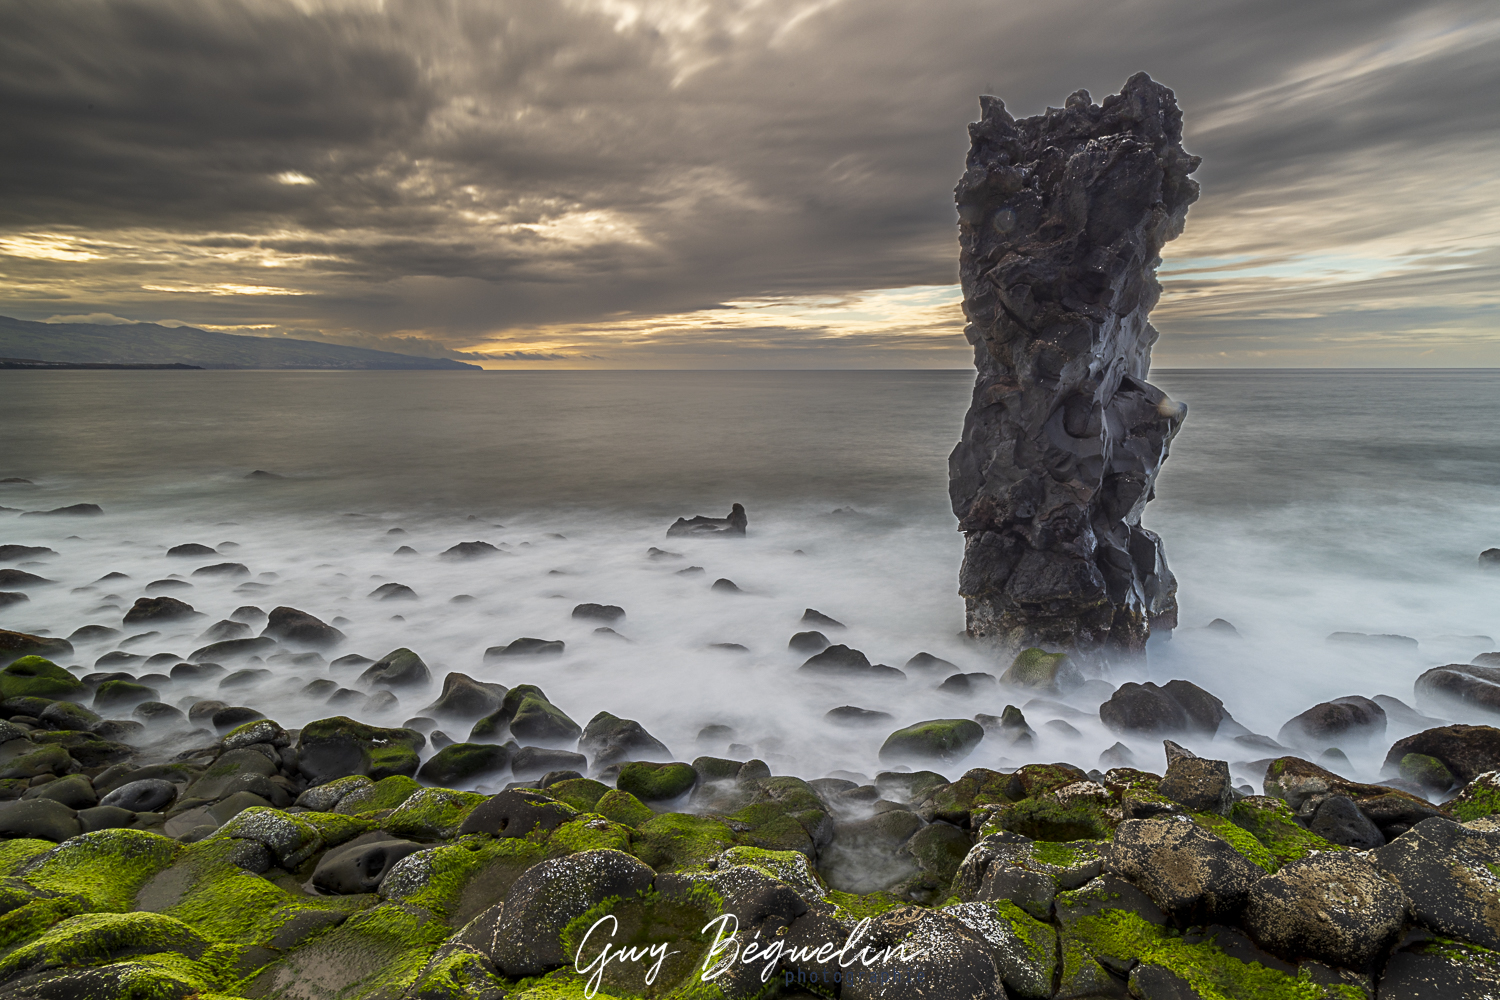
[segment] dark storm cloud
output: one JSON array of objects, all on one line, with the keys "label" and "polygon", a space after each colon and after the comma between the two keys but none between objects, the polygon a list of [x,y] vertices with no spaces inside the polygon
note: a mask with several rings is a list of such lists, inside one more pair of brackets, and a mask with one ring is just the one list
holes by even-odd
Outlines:
[{"label": "dark storm cloud", "polygon": [[[1500,151],[1496,14],[1488,4],[1153,0],[1124,4],[872,0],[623,2],[223,2],[13,0],[0,10],[0,233],[33,240],[1,262],[11,311],[37,316],[94,312],[319,331],[331,337],[393,341],[419,331],[454,349],[492,332],[702,310],[731,299],[952,283],[957,255],[951,200],[980,93],[998,93],[1016,115],[1039,113],[1082,86],[1100,99],[1141,68],[1176,89],[1186,114],[1187,146],[1203,157],[1204,200],[1193,210],[1183,252],[1208,256],[1328,254],[1352,239],[1431,241],[1435,227],[1474,225],[1464,199],[1433,196]],[[792,350],[784,336],[764,335],[768,348]],[[1222,286],[1223,279],[1204,279],[1184,294]]]}]

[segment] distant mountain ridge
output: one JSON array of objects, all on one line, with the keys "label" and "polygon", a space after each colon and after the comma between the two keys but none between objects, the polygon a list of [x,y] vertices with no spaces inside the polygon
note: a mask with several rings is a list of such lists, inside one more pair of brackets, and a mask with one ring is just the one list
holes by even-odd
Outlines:
[{"label": "distant mountain ridge", "polygon": [[64,363],[186,365],[209,369],[361,370],[483,370],[480,366],[448,359],[430,358],[311,341],[226,334],[187,327],[170,328],[148,323],[117,325],[33,322],[0,316],[0,357]]}]

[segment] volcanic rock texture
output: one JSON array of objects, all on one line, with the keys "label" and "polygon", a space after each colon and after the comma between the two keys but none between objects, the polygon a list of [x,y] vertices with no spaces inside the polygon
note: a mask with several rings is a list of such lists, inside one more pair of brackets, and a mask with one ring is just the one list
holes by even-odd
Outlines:
[{"label": "volcanic rock texture", "polygon": [[1162,245],[1181,234],[1187,210],[1200,190],[1188,176],[1201,162],[1181,146],[1181,116],[1173,92],[1140,73],[1099,107],[1080,89],[1063,108],[1016,122],[997,98],[981,97],[982,120],[970,126],[972,146],[957,192],[967,339],[974,345],[978,374],[961,441],[950,456],[950,496],[967,543],[960,579],[969,636],[1012,650],[1034,645],[1100,655],[1141,650],[1152,628],[1176,627],[1176,587],[1159,538],[1140,524],[1142,513],[1186,409],[1147,382],[1151,347],[1159,335],[1147,319],[1161,292],[1154,275]]}]

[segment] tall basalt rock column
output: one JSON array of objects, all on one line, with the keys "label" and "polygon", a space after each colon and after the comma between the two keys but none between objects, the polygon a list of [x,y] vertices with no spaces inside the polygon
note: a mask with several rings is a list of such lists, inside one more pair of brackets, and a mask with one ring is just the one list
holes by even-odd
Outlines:
[{"label": "tall basalt rock column", "polygon": [[969,635],[1009,650],[1038,645],[1098,658],[1142,649],[1152,629],[1176,627],[1176,587],[1159,538],[1139,522],[1186,408],[1146,381],[1156,331],[1147,320],[1161,292],[1154,275],[1162,245],[1178,236],[1200,188],[1188,176],[1201,162],[1181,146],[1181,117],[1173,92],[1140,73],[1099,106],[1082,90],[1068,98],[1065,107],[1017,122],[997,98],[981,97],[982,120],[969,126],[972,146],[957,192],[967,339],[973,344],[978,375],[961,441],[950,456],[950,496],[967,543],[960,578]]}]

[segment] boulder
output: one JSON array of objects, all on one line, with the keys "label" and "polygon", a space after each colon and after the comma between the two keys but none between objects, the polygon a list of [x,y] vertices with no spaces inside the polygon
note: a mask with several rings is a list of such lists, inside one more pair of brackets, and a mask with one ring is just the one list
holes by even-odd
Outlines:
[{"label": "boulder", "polygon": [[1437,817],[1423,821],[1412,829],[1371,853],[1374,866],[1395,880],[1410,901],[1412,919],[1434,933],[1475,943],[1493,950],[1500,950],[1500,884],[1495,874],[1500,868],[1500,832],[1473,830]]},{"label": "boulder", "polygon": [[241,622],[223,619],[206,629],[198,638],[197,642],[210,643],[248,637],[251,630],[249,626]]},{"label": "boulder", "polygon": [[458,543],[443,551],[438,557],[446,561],[464,561],[488,557],[500,554],[501,550],[488,542],[476,541]]},{"label": "boulder", "polygon": [[1384,738],[1386,726],[1385,710],[1373,700],[1359,696],[1348,696],[1318,704],[1288,721],[1279,732],[1277,739],[1283,744],[1309,750],[1319,750],[1334,744],[1365,743]]},{"label": "boulder", "polygon": [[429,684],[431,678],[430,672],[424,661],[413,651],[403,647],[392,651],[362,672],[357,683],[370,687],[406,687]]},{"label": "boulder", "polygon": [[1183,817],[1165,816],[1152,818],[1123,820],[1117,830],[1104,870],[1137,886],[1162,910],[1187,923],[1233,920],[1244,906],[1253,887],[1267,872],[1244,856],[1227,841]]},{"label": "boulder", "polygon": [[182,601],[166,596],[138,598],[133,605],[123,616],[123,623],[128,626],[178,621],[192,617],[198,614],[192,606]]},{"label": "boulder", "polygon": [[1380,1000],[1487,1000],[1500,995],[1500,961],[1483,949],[1458,942],[1413,935],[1417,939],[1397,950],[1386,963],[1380,982]]},{"label": "boulder", "polygon": [[61,777],[41,785],[31,787],[22,796],[23,800],[45,799],[58,802],[74,810],[79,810],[93,807],[98,804],[98,798],[88,778],[82,774],[76,774]]},{"label": "boulder", "polygon": [[426,716],[459,719],[475,719],[489,714],[499,709],[509,689],[499,683],[483,682],[459,672],[451,672],[445,677],[441,695],[436,701],[422,710],[421,715]]},{"label": "boulder", "polygon": [[381,585],[369,594],[370,598],[383,601],[398,600],[419,600],[418,594],[411,588],[400,583],[390,582]]},{"label": "boulder", "polygon": [[1000,678],[1000,683],[1015,687],[1055,694],[1067,692],[1083,685],[1085,678],[1065,653],[1054,653],[1033,647],[1024,650],[1016,656],[1009,667]]},{"label": "boulder", "polygon": [[60,730],[93,731],[103,720],[101,716],[73,703],[64,701],[54,701],[44,709],[38,719],[47,729]]},{"label": "boulder", "polygon": [[978,723],[967,719],[926,720],[888,735],[879,752],[881,762],[916,761],[954,763],[967,757],[984,737],[984,730]]},{"label": "boulder", "polygon": [[275,639],[265,636],[224,640],[208,644],[195,650],[189,654],[188,660],[195,663],[217,663],[256,656],[266,656],[275,652],[279,647]]},{"label": "boulder", "polygon": [[901,906],[875,916],[858,945],[879,951],[901,947],[901,958],[869,965],[854,963],[843,971],[840,996],[846,1000],[1004,1000],[1007,996],[1000,969],[988,939],[951,913],[915,906]]},{"label": "boulder", "polygon": [[651,868],[626,853],[613,850],[590,850],[539,863],[522,874],[509,889],[490,956],[506,976],[516,978],[539,975],[568,963],[572,958],[561,939],[562,931],[573,921],[608,899],[632,900],[647,893],[656,877]]},{"label": "boulder", "polygon": [[635,761],[624,764],[619,773],[616,783],[618,789],[630,793],[643,802],[666,802],[680,797],[690,791],[699,779],[692,765],[680,762],[662,763]]},{"label": "boulder", "polygon": [[833,708],[824,715],[824,719],[836,725],[848,727],[862,727],[889,724],[895,718],[888,713],[860,708],[849,705]]},{"label": "boulder", "polygon": [[69,517],[86,516],[98,516],[104,513],[101,507],[95,504],[87,503],[80,503],[44,511],[28,511],[21,514],[22,517],[35,516],[65,516]]},{"label": "boulder", "polygon": [[1040,843],[1008,830],[985,836],[966,854],[953,882],[953,890],[964,902],[1010,900],[1034,918],[1049,920],[1057,892],[1080,888],[1103,872],[1103,859],[1100,842],[1082,841],[1064,844]]},{"label": "boulder", "polygon": [[1402,790],[1383,785],[1372,785],[1350,781],[1313,763],[1294,757],[1281,757],[1269,762],[1264,783],[1265,794],[1285,800],[1301,819],[1309,821],[1325,798],[1331,795],[1347,795],[1362,813],[1389,839],[1400,834],[1422,820],[1440,814],[1440,810],[1425,800]]},{"label": "boulder", "polygon": [[16,659],[0,670],[0,699],[27,697],[55,700],[60,699],[80,699],[88,693],[85,684],[72,674],[50,660],[38,655],[27,655]]},{"label": "boulder", "polygon": [[192,577],[215,578],[231,578],[248,576],[251,571],[243,564],[235,562],[225,562],[201,567],[193,571]]},{"label": "boulder", "polygon": [[806,608],[800,620],[801,624],[814,628],[845,629],[845,624],[812,608]]},{"label": "boulder", "polygon": [[1149,682],[1142,684],[1131,682],[1122,685],[1099,709],[1100,718],[1111,731],[1118,733],[1146,733],[1155,734],[1186,733],[1215,734],[1227,716],[1220,700],[1195,685],[1183,680],[1173,680],[1162,686]]},{"label": "boulder", "polygon": [[272,609],[261,635],[294,645],[315,648],[326,648],[343,642],[346,637],[340,630],[303,611],[283,606]]},{"label": "boulder", "polygon": [[977,695],[983,692],[996,690],[997,682],[993,674],[983,672],[957,673],[948,677],[936,689],[944,693],[967,697]]},{"label": "boulder", "polygon": [[692,518],[680,518],[670,526],[666,533],[668,537],[733,536],[745,536],[748,520],[745,510],[741,504],[734,503],[728,516],[721,518],[708,517],[700,515]]},{"label": "boulder", "polygon": [[57,582],[22,570],[10,568],[0,568],[0,588],[9,588],[22,589],[51,584]]},{"label": "boulder", "polygon": [[375,892],[397,863],[411,854],[424,849],[424,845],[396,838],[378,831],[365,834],[348,843],[328,851],[318,862],[309,883],[318,892],[328,895],[350,895]]},{"label": "boulder", "polygon": [[1364,814],[1349,796],[1336,794],[1325,797],[1317,806],[1308,825],[1311,832],[1335,844],[1360,850],[1364,850],[1382,846],[1387,840],[1371,819]]},{"label": "boulder", "polygon": [[1406,919],[1410,901],[1400,887],[1363,858],[1351,852],[1326,852],[1290,862],[1273,874],[1260,878],[1250,889],[1242,924],[1260,946],[1291,961],[1310,959],[1356,970],[1368,969],[1394,944]]},{"label": "boulder", "polygon": [[788,649],[793,652],[805,654],[811,654],[823,651],[830,645],[830,640],[820,631],[802,631],[794,634],[789,641]]},{"label": "boulder", "polygon": [[1500,729],[1488,726],[1450,725],[1427,730],[1402,739],[1393,744],[1385,759],[1384,768],[1389,773],[1397,773],[1402,759],[1409,754],[1420,754],[1440,760],[1459,781],[1468,782],[1484,772],[1500,769]]},{"label": "boulder", "polygon": [[510,689],[502,700],[500,708],[476,722],[470,734],[470,742],[499,742],[507,733],[519,741],[538,746],[570,746],[578,740],[582,730],[573,720],[548,700],[544,692],[534,685],[522,684]]},{"label": "boulder", "polygon": [[1194,812],[1207,812],[1227,816],[1234,797],[1229,765],[1223,761],[1180,756],[1170,761],[1165,775],[1158,787],[1160,794]]},{"label": "boulder", "polygon": [[898,669],[881,664],[873,665],[862,651],[840,644],[833,644],[807,659],[800,668],[798,672],[815,676],[837,678],[859,678],[889,680],[902,680],[906,675]]},{"label": "boulder", "polygon": [[575,809],[543,793],[526,789],[510,789],[488,798],[471,812],[460,827],[459,835],[478,833],[509,839],[525,837],[539,828],[543,832],[549,832],[572,820],[577,815]]},{"label": "boulder", "polygon": [[187,557],[196,558],[217,555],[217,550],[211,547],[197,543],[184,543],[169,548],[166,554],[169,557]]},{"label": "boulder", "polygon": [[577,748],[590,759],[595,771],[626,761],[647,761],[670,762],[673,755],[667,747],[648,733],[638,722],[617,717],[607,712],[598,712],[582,732]]},{"label": "boulder", "polygon": [[9,664],[18,659],[29,656],[36,656],[46,658],[59,658],[72,656],[74,652],[72,644],[65,639],[39,636],[26,633],[6,630],[0,630],[0,664]]},{"label": "boulder", "polygon": [[100,805],[118,807],[137,813],[146,812],[165,812],[177,797],[177,786],[170,781],[160,778],[141,778],[116,787],[98,801]]},{"label": "boulder", "polygon": [[377,780],[396,774],[410,776],[416,773],[419,763],[417,750],[425,741],[421,734],[406,729],[383,729],[362,724],[346,717],[339,716],[310,723],[301,730],[297,747],[299,769],[313,785],[352,775],[365,775]]},{"label": "boulder", "polygon": [[0,803],[0,838],[30,838],[60,842],[76,836],[83,832],[76,811],[59,802],[48,799],[27,799]]},{"label": "boulder", "polygon": [[521,747],[513,752],[511,765],[516,779],[522,781],[543,777],[551,773],[577,771],[587,767],[587,760],[583,754],[553,748],[531,747]]},{"label": "boulder", "polygon": [[530,637],[521,637],[506,645],[489,647],[485,651],[484,656],[486,660],[497,657],[511,656],[561,655],[565,650],[565,643],[560,640],[547,640]]},{"label": "boulder", "polygon": [[575,619],[594,620],[612,623],[616,622],[626,616],[623,608],[613,605],[604,605],[592,603],[584,603],[578,605],[573,609],[571,617]]}]

